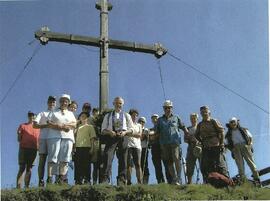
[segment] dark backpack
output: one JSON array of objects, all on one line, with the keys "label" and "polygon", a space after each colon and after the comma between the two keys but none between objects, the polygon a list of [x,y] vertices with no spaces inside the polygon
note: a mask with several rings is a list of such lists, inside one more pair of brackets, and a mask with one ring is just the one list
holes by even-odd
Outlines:
[{"label": "dark backpack", "polygon": [[222,188],[230,186],[234,186],[235,185],[232,179],[221,174],[217,172],[212,172],[208,174],[207,183],[208,183],[215,187],[216,188]]},{"label": "dark backpack", "polygon": [[102,123],[104,118],[107,113],[110,113],[114,110],[112,109],[108,109],[104,111],[97,116],[97,118],[95,118],[93,124],[94,122],[94,127],[98,138],[99,138],[101,144],[106,144],[104,143],[108,140],[109,136],[102,135],[101,133],[101,129]]}]

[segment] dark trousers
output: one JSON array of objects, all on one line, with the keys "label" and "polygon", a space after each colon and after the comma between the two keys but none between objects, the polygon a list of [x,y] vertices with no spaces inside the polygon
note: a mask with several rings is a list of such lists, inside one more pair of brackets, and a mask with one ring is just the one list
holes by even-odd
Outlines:
[{"label": "dark trousers", "polygon": [[74,166],[75,164],[74,171],[74,175],[75,183],[78,184],[86,183],[90,183],[91,175],[90,156],[90,148],[88,147],[77,147],[76,150],[74,157]]},{"label": "dark trousers", "polygon": [[98,179],[99,169],[98,162],[94,162],[94,163],[91,163],[91,166],[93,164],[93,170],[92,174],[93,184],[97,184],[98,183]]},{"label": "dark trousers", "polygon": [[225,156],[223,150],[222,151],[220,147],[212,147],[208,148],[203,148],[202,151],[201,166],[201,170],[203,177],[204,182],[207,182],[208,174],[212,172],[217,172],[224,175],[225,176],[229,177],[228,171],[226,163]]},{"label": "dark trousers", "polygon": [[163,160],[163,164],[165,169],[165,172],[167,183],[171,184],[173,181],[172,176],[170,174],[168,166],[168,161]]},{"label": "dark trousers", "polygon": [[165,182],[162,170],[162,166],[161,151],[160,144],[158,143],[156,144],[152,144],[151,148],[152,160],[155,170],[156,178],[158,183],[162,183]]},{"label": "dark trousers", "polygon": [[141,161],[141,166],[143,174],[143,184],[148,184],[149,178],[150,172],[149,174],[148,161],[148,148],[142,148]]},{"label": "dark trousers", "polygon": [[123,138],[114,137],[114,138],[108,140],[108,141],[105,146],[104,155],[103,171],[102,179],[102,183],[107,182],[105,183],[109,183],[110,181],[111,172],[112,168],[112,164],[114,156],[116,149],[118,149],[118,176],[117,178],[121,183],[126,182],[127,162],[127,148],[124,148],[123,145]]}]

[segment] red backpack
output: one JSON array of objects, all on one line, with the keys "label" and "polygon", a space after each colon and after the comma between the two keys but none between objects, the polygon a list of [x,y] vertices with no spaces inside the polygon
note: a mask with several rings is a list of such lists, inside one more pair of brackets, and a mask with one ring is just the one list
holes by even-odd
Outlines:
[{"label": "red backpack", "polygon": [[207,183],[208,183],[217,188],[222,188],[230,186],[234,186],[235,185],[232,179],[225,176],[217,172],[212,172],[208,174]]}]

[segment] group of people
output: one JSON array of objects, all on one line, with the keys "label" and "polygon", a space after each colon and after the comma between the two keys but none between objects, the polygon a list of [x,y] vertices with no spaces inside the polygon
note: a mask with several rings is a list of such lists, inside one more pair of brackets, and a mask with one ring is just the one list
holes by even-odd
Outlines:
[{"label": "group of people", "polygon": [[[20,125],[18,129],[19,153],[19,169],[17,177],[17,189],[22,187],[24,171],[25,187],[29,187],[32,167],[38,152],[39,154],[39,163],[38,168],[39,186],[44,186],[53,182],[58,183],[68,183],[67,176],[69,167],[72,160],[74,161],[74,176],[75,184],[98,183],[111,183],[112,165],[115,153],[118,159],[118,168],[117,185],[128,185],[132,183],[131,175],[134,166],[138,185],[149,183],[148,153],[151,149],[152,161],[154,166],[157,183],[162,183],[166,181],[170,184],[180,185],[182,183],[181,174],[182,169],[181,130],[184,134],[184,140],[188,145],[186,159],[186,171],[184,171],[188,184],[192,184],[192,178],[197,161],[199,161],[199,167],[202,174],[204,183],[208,183],[208,177],[210,173],[217,172],[229,178],[228,168],[225,157],[225,149],[229,149],[236,162],[241,180],[245,182],[244,159],[253,173],[254,180],[259,182],[259,175],[254,162],[252,144],[252,136],[248,129],[241,127],[238,119],[234,117],[229,120],[227,134],[219,121],[211,117],[209,106],[200,106],[201,122],[197,113],[192,113],[190,117],[191,127],[186,127],[178,115],[173,114],[173,102],[167,99],[163,105],[164,115],[153,114],[151,118],[153,127],[149,129],[145,128],[146,117],[139,117],[139,111],[131,108],[128,113],[123,110],[124,98],[116,97],[113,102],[114,109],[102,116],[102,124],[98,125],[99,110],[95,108],[91,113],[91,103],[85,103],[78,117],[74,114],[79,106],[75,101],[71,101],[70,95],[64,94],[59,97],[59,108],[56,109],[56,97],[49,96],[47,102],[47,109],[36,116],[33,112],[28,112],[28,122]],[[47,162],[47,179],[45,183],[44,179],[46,162]],[[91,174],[91,166],[93,166],[92,177]],[[165,177],[162,169],[164,165]]]}]

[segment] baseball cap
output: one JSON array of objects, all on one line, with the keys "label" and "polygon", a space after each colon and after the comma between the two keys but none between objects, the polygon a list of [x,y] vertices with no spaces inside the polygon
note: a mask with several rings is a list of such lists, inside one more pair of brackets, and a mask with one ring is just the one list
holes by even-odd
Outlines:
[{"label": "baseball cap", "polygon": [[56,96],[51,96],[51,94],[48,98],[48,101],[56,101]]},{"label": "baseball cap", "polygon": [[239,120],[235,117],[233,117],[229,119],[229,122],[235,121],[236,122]]},{"label": "baseball cap", "polygon": [[153,114],[152,113],[151,118],[153,117],[157,117],[158,119],[159,115],[157,114]]},{"label": "baseball cap", "polygon": [[166,101],[164,102],[163,107],[173,107],[173,105],[172,101],[168,100],[164,100]]},{"label": "baseball cap", "polygon": [[65,98],[69,100],[69,103],[71,101],[70,96],[71,95],[66,94],[62,94],[60,98],[61,99]]},{"label": "baseball cap", "polygon": [[195,116],[197,118],[200,116],[196,113],[191,113],[190,116]]},{"label": "baseball cap", "polygon": [[28,116],[35,116],[35,113],[31,111],[28,111]]},{"label": "baseball cap", "polygon": [[200,107],[200,111],[205,110],[210,110],[208,106],[206,105]]},{"label": "baseball cap", "polygon": [[142,122],[146,123],[146,118],[144,117],[140,117],[138,120],[138,122]]}]

